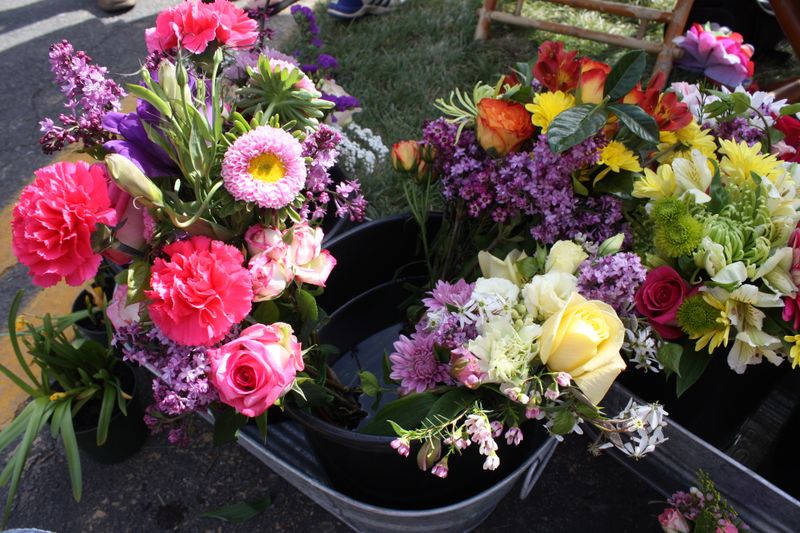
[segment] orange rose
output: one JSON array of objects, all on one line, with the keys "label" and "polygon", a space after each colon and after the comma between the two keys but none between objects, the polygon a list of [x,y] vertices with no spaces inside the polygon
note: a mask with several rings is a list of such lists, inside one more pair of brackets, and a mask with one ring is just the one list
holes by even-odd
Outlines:
[{"label": "orange rose", "polygon": [[584,57],[582,65],[578,88],[581,103],[589,103],[598,104],[603,100],[604,94],[604,86],[606,78],[611,70],[610,66],[604,63],[592,60]]},{"label": "orange rose", "polygon": [[420,154],[419,143],[414,140],[403,140],[393,145],[391,152],[391,162],[394,169],[398,171],[407,172],[415,171],[420,161]]},{"label": "orange rose", "polygon": [[484,98],[477,105],[478,112],[476,130],[477,139],[481,146],[488,151],[492,150],[502,157],[510,152],[517,151],[526,140],[532,137],[534,130],[530,114],[523,105],[515,102]]}]

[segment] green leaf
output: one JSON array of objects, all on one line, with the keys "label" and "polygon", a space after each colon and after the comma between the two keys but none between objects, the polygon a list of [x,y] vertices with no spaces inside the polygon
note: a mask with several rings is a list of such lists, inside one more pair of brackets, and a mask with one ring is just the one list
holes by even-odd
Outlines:
[{"label": "green leaf", "polygon": [[648,114],[639,106],[621,103],[616,104],[610,104],[608,107],[632,133],[641,139],[654,144],[659,143],[659,130],[658,125],[654,118]]},{"label": "green leaf", "polygon": [[107,439],[109,427],[116,399],[116,389],[108,384],[107,384],[103,391],[100,413],[98,418],[97,435],[96,441],[98,446],[104,445]]},{"label": "green leaf", "polygon": [[733,106],[733,110],[735,114],[740,115],[745,113],[749,108],[751,103],[750,98],[747,94],[739,92],[731,93],[731,99]]},{"label": "green leaf", "polygon": [[708,118],[715,118],[721,116],[727,112],[730,106],[726,102],[722,100],[718,100],[710,103],[704,106],[703,111],[704,115]]},{"label": "green leaf", "polygon": [[560,153],[576,145],[590,137],[600,130],[606,123],[608,115],[604,105],[583,104],[566,110],[557,115],[548,127],[547,134],[549,146],[553,152]]},{"label": "green leaf", "polygon": [[264,444],[266,444],[267,440],[268,428],[268,410],[266,410],[260,415],[255,418],[256,424],[258,428]]},{"label": "green leaf", "polygon": [[35,406],[32,410],[22,440],[14,454],[13,461],[13,466],[8,473],[4,471],[3,485],[7,482],[10,474],[10,484],[7,495],[3,518],[3,527],[7,523],[22,473],[35,437],[39,433],[49,399],[42,397],[38,397],[33,402]]},{"label": "green leaf", "polygon": [[632,198],[633,184],[635,180],[641,174],[623,170],[621,172],[615,173],[612,172],[608,174],[600,181],[593,185],[594,191],[611,194],[624,199],[628,199]]},{"label": "green leaf", "polygon": [[237,437],[237,431],[247,423],[247,417],[238,413],[231,407],[224,406],[211,409],[215,417],[213,441],[215,446],[235,442]]},{"label": "green leaf", "polygon": [[571,432],[577,420],[573,413],[565,409],[561,409],[556,415],[553,420],[553,424],[550,429],[553,434],[560,435],[565,435]]},{"label": "green leaf", "polygon": [[163,100],[154,92],[137,84],[126,84],[128,91],[138,98],[146,101],[155,107],[162,114],[164,118],[169,118],[173,115],[171,109],[168,103]]},{"label": "green leaf", "polygon": [[76,501],[80,501],[82,492],[82,472],[79,452],[73,426],[73,421],[70,413],[66,413],[60,420],[62,442],[64,447],[67,460],[73,496]]},{"label": "green leaf", "polygon": [[710,361],[711,356],[705,353],[686,350],[681,357],[679,368],[680,372],[676,384],[676,394],[679,397],[699,379]]},{"label": "green leaf", "polygon": [[299,387],[303,398],[297,400],[297,404],[301,407],[310,406],[317,406],[330,404],[333,399],[332,395],[325,387],[318,384],[313,381],[304,381]]},{"label": "green leaf", "polygon": [[527,257],[522,260],[517,262],[516,265],[520,274],[527,280],[532,279],[536,274],[538,270],[539,263],[535,257]]},{"label": "green leaf", "polygon": [[377,396],[382,390],[375,375],[371,372],[363,370],[359,372],[360,386],[364,394],[366,394],[371,397]]},{"label": "green leaf", "polygon": [[444,346],[438,344],[434,344],[433,349],[435,358],[437,362],[448,364],[451,358],[451,353],[449,349]]},{"label": "green leaf", "polygon": [[579,180],[573,175],[572,180],[573,189],[576,193],[581,196],[587,197],[589,195],[589,191],[587,187]]},{"label": "green leaf", "polygon": [[252,314],[254,320],[262,324],[268,325],[279,321],[280,315],[280,310],[274,301],[270,300],[264,301],[256,305],[255,310]]},{"label": "green leaf", "polygon": [[224,506],[214,510],[202,513],[199,517],[216,519],[231,523],[239,523],[244,522],[256,516],[261,513],[271,505],[271,497],[268,495],[263,498]]},{"label": "green leaf", "polygon": [[35,408],[35,404],[30,401],[15,419],[9,425],[0,432],[0,451],[4,449],[20,435],[24,432],[32,412]]},{"label": "green leaf", "polygon": [[61,426],[62,417],[66,415],[66,409],[70,408],[69,416],[72,417],[71,409],[72,400],[66,401],[61,400],[58,404],[55,409],[50,423],[51,437],[55,439],[59,437]]},{"label": "green leaf", "polygon": [[656,355],[657,360],[669,371],[681,375],[680,368],[681,357],[684,351],[683,346],[675,343],[663,343],[659,349]]},{"label": "green leaf", "polygon": [[458,388],[447,392],[440,397],[437,400],[425,415],[424,421],[432,424],[436,424],[440,421],[452,419],[464,410],[468,405],[473,403],[477,397],[477,393],[471,390]]},{"label": "green leaf", "polygon": [[579,415],[581,417],[588,420],[596,419],[599,415],[599,411],[597,407],[593,405],[585,403],[575,403],[575,409]]},{"label": "green leaf", "polygon": [[427,414],[438,399],[437,395],[431,392],[408,394],[383,406],[376,414],[374,418],[358,431],[362,433],[377,435],[395,435],[388,421],[392,420],[403,428],[417,428]]},{"label": "green leaf", "polygon": [[796,103],[794,104],[788,105],[781,108],[780,113],[782,116],[793,115],[800,113],[800,103]]},{"label": "green leaf", "polygon": [[606,79],[604,86],[604,93],[612,100],[620,98],[624,96],[632,90],[641,79],[643,73],[646,67],[646,53],[641,50],[635,50],[629,52],[622,56],[612,68]]},{"label": "green leaf", "polygon": [[711,198],[710,202],[708,204],[708,211],[715,214],[720,213],[723,207],[730,204],[730,195],[726,188],[722,184],[718,163],[712,159],[711,161],[714,167],[714,175],[711,182],[709,194]]},{"label": "green leaf", "polygon": [[303,320],[306,321],[316,322],[318,318],[319,312],[315,298],[307,291],[301,289],[297,289],[296,294],[298,309]]},{"label": "green leaf", "polygon": [[147,300],[143,291],[148,288],[150,275],[150,264],[143,260],[134,260],[129,266],[128,270],[127,287],[128,287],[127,304],[129,305]]}]

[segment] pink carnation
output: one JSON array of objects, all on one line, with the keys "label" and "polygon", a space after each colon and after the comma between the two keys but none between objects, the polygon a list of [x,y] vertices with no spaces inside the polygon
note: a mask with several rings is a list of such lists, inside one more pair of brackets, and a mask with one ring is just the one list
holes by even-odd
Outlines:
[{"label": "pink carnation", "polygon": [[105,167],[99,164],[93,165],[80,161],[75,163],[61,162],[37,170],[35,181],[24,189],[13,211],[12,226],[12,248],[19,261],[27,266],[35,284],[42,287],[49,287],[64,279],[72,286],[78,286],[95,275],[102,258],[92,247],[92,235],[98,224],[113,226],[117,223],[117,214],[113,208],[107,192],[108,182]]},{"label": "pink carnation", "polygon": [[150,299],[149,314],[153,321],[168,338],[184,345],[197,346],[208,346],[220,341],[230,330],[232,326],[243,320],[250,310],[253,296],[250,274],[243,265],[244,257],[237,248],[204,236],[196,236],[189,239],[168,244],[163,250],[168,259],[156,258],[151,270],[150,290],[146,291],[146,296]]},{"label": "pink carnation", "polygon": [[215,349],[207,350],[211,371],[210,378],[219,395],[221,401],[233,407],[240,413],[246,416],[253,417],[260,415],[292,387],[297,371],[303,370],[304,366],[301,347],[288,324],[278,322],[270,325],[256,324],[245,329],[238,338]]},{"label": "pink carnation", "polygon": [[179,45],[191,52],[198,54],[203,53],[212,41],[236,47],[250,46],[255,43],[258,34],[255,21],[247,17],[243,10],[226,0],[217,0],[212,4],[206,4],[196,0],[189,0],[161,12],[156,19],[156,26],[145,31],[145,39],[149,52],[171,50]]}]

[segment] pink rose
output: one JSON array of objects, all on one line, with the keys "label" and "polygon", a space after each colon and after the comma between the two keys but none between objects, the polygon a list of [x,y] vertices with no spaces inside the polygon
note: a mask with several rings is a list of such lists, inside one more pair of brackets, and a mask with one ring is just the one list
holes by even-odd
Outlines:
[{"label": "pink rose", "polygon": [[[132,197],[111,181],[108,186],[108,192],[109,198],[117,214],[118,228],[115,233],[116,240],[129,247],[138,250],[146,243],[145,215],[146,209],[142,204],[137,206]],[[125,265],[133,259],[131,255],[112,246],[104,251],[103,255],[112,261],[120,265]]]},{"label": "pink rose", "polygon": [[135,303],[127,306],[127,301],[128,289],[127,285],[117,285],[110,301],[107,306],[106,313],[112,324],[116,330],[134,325],[138,323],[140,318],[140,311],[141,303]]},{"label": "pink rose", "polygon": [[658,518],[660,525],[665,533],[688,533],[692,530],[686,518],[676,509],[671,507],[664,510]]},{"label": "pink rose", "polygon": [[238,338],[215,349],[207,350],[211,370],[210,378],[219,395],[221,401],[233,407],[244,416],[255,417],[261,414],[292,387],[297,371],[304,369],[301,346],[296,340],[291,327],[287,324],[278,322],[270,325],[256,324],[242,331]]},{"label": "pink rose", "polygon": [[451,370],[451,376],[457,381],[463,384],[468,388],[473,389],[477,388],[486,376],[485,372],[481,371],[478,360],[468,349],[461,347],[451,351],[451,358],[450,362]]},{"label": "pink rose", "polygon": [[271,259],[265,252],[252,257],[249,263],[249,269],[253,283],[254,301],[259,302],[273,299],[279,296],[286,288],[293,278],[291,271],[280,261]]},{"label": "pink rose", "polygon": [[292,236],[287,255],[287,264],[291,266],[295,278],[301,282],[324,287],[329,275],[336,263],[336,259],[326,250],[321,250],[321,245],[324,235],[320,228],[313,228],[304,223],[294,226],[290,231]]},{"label": "pink rose", "polygon": [[285,256],[288,248],[283,239],[283,234],[277,229],[265,227],[259,224],[250,227],[246,232],[244,238],[249,252],[252,257],[261,253],[265,253],[271,258],[275,260],[282,260]]},{"label": "pink rose", "polygon": [[163,252],[166,258],[156,258],[151,268],[150,290],[144,292],[150,300],[148,308],[149,314],[155,324],[168,338],[181,344],[193,346],[208,346],[220,341],[230,331],[231,327],[244,319],[250,311],[253,297],[251,276],[247,269],[243,267],[244,258],[237,248],[204,236],[195,236],[188,239],[174,242],[164,247]]},{"label": "pink rose", "polygon": [[76,162],[60,162],[37,170],[34,182],[23,189],[12,216],[12,248],[18,260],[28,268],[34,284],[44,288],[54,285],[63,278],[69,285],[78,286],[95,276],[102,258],[92,247],[92,235],[98,224],[113,226],[117,223],[117,213],[113,208],[107,192],[108,178],[104,165],[99,164],[91,165],[82,161]]},{"label": "pink rose", "polygon": [[692,289],[688,283],[672,268],[668,266],[660,266],[648,272],[645,280],[635,295],[636,310],[642,315],[648,318],[651,326],[662,338],[669,340],[676,339],[684,335],[676,323],[676,316],[678,309],[685,299],[695,293],[697,289]]}]

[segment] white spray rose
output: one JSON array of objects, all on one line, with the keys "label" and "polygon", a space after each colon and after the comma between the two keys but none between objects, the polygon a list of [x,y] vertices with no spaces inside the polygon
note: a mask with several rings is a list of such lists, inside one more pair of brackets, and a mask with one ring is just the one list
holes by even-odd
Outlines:
[{"label": "white spray rose", "polygon": [[522,288],[523,300],[527,311],[543,321],[562,309],[577,286],[577,278],[572,274],[554,271],[543,275],[538,275]]}]

